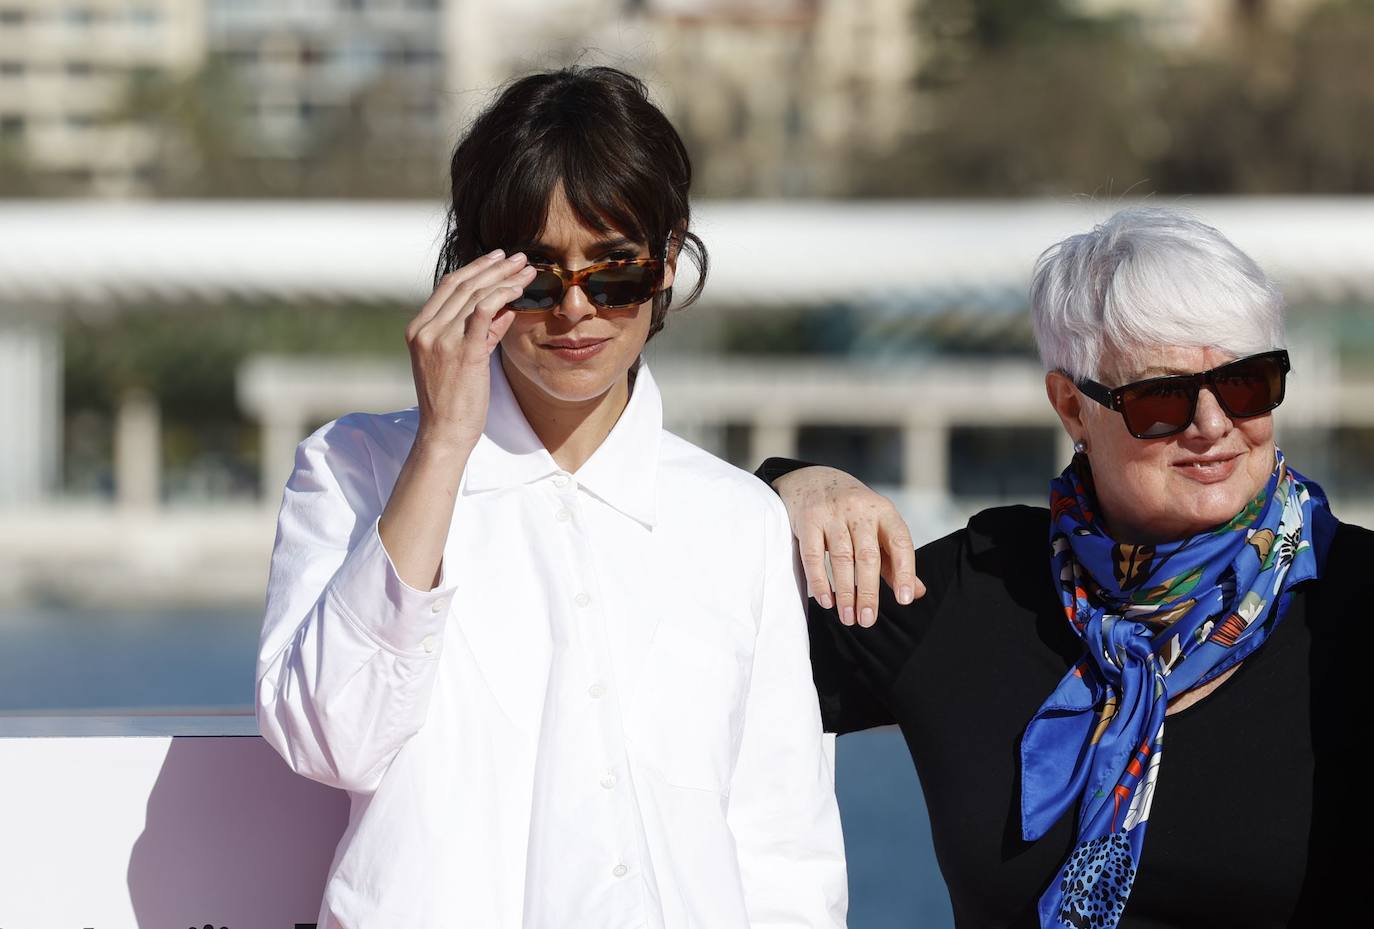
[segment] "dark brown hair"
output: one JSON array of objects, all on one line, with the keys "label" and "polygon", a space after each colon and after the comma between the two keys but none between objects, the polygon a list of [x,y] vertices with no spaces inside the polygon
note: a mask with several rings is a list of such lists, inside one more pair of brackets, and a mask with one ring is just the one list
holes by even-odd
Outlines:
[{"label": "dark brown hair", "polygon": [[[699,280],[681,306],[694,302],[704,286],[708,262],[703,242],[689,230],[691,165],[684,143],[663,113],[649,99],[643,81],[613,67],[570,67],[533,74],[510,83],[476,119],[455,147],[450,167],[451,197],[445,239],[434,274],[435,287],[444,275],[495,248],[514,249],[536,238],[545,224],[551,195],[560,182],[574,214],[588,227],[602,233],[614,231],[647,245],[652,257],[663,259],[685,251],[699,268]],[[654,298],[649,338],[661,330],[673,295],[670,287]]]}]

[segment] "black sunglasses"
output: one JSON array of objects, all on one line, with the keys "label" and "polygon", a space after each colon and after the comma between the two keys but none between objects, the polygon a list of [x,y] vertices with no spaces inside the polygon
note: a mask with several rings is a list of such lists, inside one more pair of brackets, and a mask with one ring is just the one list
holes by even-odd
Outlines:
[{"label": "black sunglasses", "polygon": [[509,309],[526,312],[541,312],[560,305],[568,287],[581,286],[589,302],[602,309],[616,309],[639,305],[649,300],[659,291],[663,273],[663,260],[651,258],[637,258],[602,262],[573,271],[551,264],[531,264],[537,273],[520,295],[508,305]]},{"label": "black sunglasses", "polygon": [[1284,399],[1287,373],[1291,370],[1288,353],[1283,349],[1245,357],[1209,370],[1191,374],[1154,377],[1111,388],[1086,378],[1074,382],[1084,395],[1113,410],[1120,412],[1131,435],[1140,439],[1158,439],[1179,433],[1190,427],[1195,415],[1198,395],[1203,386],[1210,387],[1220,406],[1232,418],[1252,417],[1274,410]]}]

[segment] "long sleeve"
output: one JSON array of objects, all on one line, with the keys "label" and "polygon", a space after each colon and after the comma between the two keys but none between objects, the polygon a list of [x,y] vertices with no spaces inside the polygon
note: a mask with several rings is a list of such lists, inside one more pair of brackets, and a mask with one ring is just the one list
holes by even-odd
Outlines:
[{"label": "long sleeve", "polygon": [[763,604],[740,750],[733,778],[727,818],[735,839],[751,927],[844,927],[846,919],[847,887],[843,841],[834,787],[834,737],[823,733],[809,662],[802,576],[793,548],[784,507],[774,499],[769,506]]},{"label": "long sleeve", "polygon": [[434,590],[419,591],[401,580],[377,532],[382,506],[366,433],[352,415],[322,427],[297,447],[294,472],[285,485],[271,561],[256,675],[256,712],[260,732],[297,773],[328,785],[358,792],[372,792],[398,751],[423,725],[435,679],[453,587],[442,580]]}]

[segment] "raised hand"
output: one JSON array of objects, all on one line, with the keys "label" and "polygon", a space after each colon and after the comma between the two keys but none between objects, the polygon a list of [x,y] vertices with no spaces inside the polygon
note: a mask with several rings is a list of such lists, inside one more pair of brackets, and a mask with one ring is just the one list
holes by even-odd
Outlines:
[{"label": "raised hand", "polygon": [[513,314],[500,312],[524,289],[535,273],[521,253],[507,257],[498,249],[445,275],[405,332],[418,401],[419,421],[417,444],[436,445],[455,450],[470,451],[483,431],[490,396],[489,357],[514,320]]},{"label": "raised hand", "polygon": [[444,276],[425,305],[406,328],[419,414],[416,439],[400,471],[377,527],[381,540],[401,579],[415,589],[429,590],[442,579],[442,558],[460,482],[469,456],[483,432],[490,399],[490,355],[513,323],[513,313],[500,314],[534,276],[522,253],[507,257],[497,250]]}]

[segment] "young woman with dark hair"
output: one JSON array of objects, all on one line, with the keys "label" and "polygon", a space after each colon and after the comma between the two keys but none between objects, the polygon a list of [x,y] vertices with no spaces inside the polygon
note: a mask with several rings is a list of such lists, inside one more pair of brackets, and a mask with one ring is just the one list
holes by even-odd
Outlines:
[{"label": "young woman with dark hair", "polygon": [[833,788],[833,737],[823,735],[810,671],[803,599],[784,507],[762,483],[663,430],[660,395],[640,352],[665,321],[679,258],[686,251],[705,277],[706,252],[689,227],[690,162],[679,137],[636,78],[606,67],[540,73],[512,83],[474,123],[452,156],[452,202],[433,295],[406,329],[418,405],[396,413],[344,415],[302,441],[281,505],[257,673],[257,711],[261,732],[299,774],[350,791],[351,817],[328,874],[321,929],[492,927],[652,927],[843,926],[846,901],[844,858]]}]

